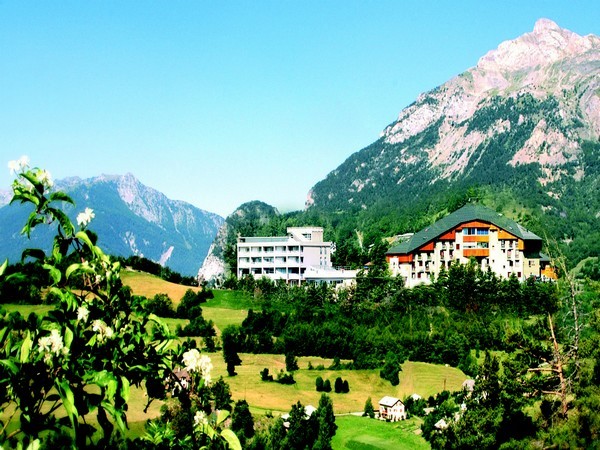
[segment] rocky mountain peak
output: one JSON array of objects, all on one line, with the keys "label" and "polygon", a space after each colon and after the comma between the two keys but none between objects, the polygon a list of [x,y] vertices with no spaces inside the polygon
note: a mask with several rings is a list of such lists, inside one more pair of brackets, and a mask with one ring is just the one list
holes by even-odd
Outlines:
[{"label": "rocky mountain peak", "polygon": [[596,36],[591,35],[583,37],[575,33],[560,27],[551,20],[542,18],[537,21],[532,32],[525,34],[519,38],[501,43],[498,48],[489,52],[478,61],[477,68],[482,70],[500,68],[513,71],[542,66],[547,66],[561,60],[593,50],[599,51],[600,47],[600,39]]}]

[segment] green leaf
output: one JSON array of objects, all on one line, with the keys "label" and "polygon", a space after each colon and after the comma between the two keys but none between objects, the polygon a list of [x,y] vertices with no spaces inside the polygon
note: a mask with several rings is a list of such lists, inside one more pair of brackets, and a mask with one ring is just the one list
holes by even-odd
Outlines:
[{"label": "green leaf", "polygon": [[24,172],[20,175],[30,182],[33,186],[39,193],[43,193],[44,187],[42,183],[38,180],[38,178],[28,171],[29,172]]},{"label": "green leaf", "polygon": [[61,273],[59,269],[49,264],[44,264],[43,267],[47,270],[48,270],[54,284],[58,284],[60,282],[61,278]]},{"label": "green leaf", "polygon": [[28,330],[25,337],[23,340],[20,351],[20,363],[24,363],[28,361],[32,346],[33,346],[33,342],[29,331]]},{"label": "green leaf", "polygon": [[67,380],[63,380],[56,383],[57,391],[58,391],[63,403],[63,407],[65,408],[66,412],[70,419],[74,428],[76,425],[78,415],[74,399],[74,395],[69,384]]},{"label": "green leaf", "polygon": [[61,201],[69,203],[73,205],[75,204],[71,197],[66,194],[66,193],[59,191],[55,192],[53,192],[49,197],[49,201]]},{"label": "green leaf", "polygon": [[64,343],[65,347],[70,348],[72,342],[74,337],[73,331],[69,328],[67,326],[64,331]]},{"label": "green leaf", "polygon": [[8,259],[6,259],[2,265],[0,267],[0,275],[1,277],[4,273],[8,265]]},{"label": "green leaf", "polygon": [[28,257],[29,257],[42,261],[44,260],[46,255],[45,254],[43,250],[39,249],[33,249],[27,248],[29,249],[26,249],[22,252],[21,261],[23,261]]},{"label": "green leaf", "polygon": [[229,411],[225,410],[219,410],[218,414],[217,415],[216,424],[219,425],[223,423],[229,416]]},{"label": "green leaf", "polygon": [[230,429],[224,429],[221,433],[221,435],[225,440],[228,444],[230,449],[235,450],[242,450],[242,447],[240,442],[238,438],[234,432]]},{"label": "green leaf", "polygon": [[86,346],[94,346],[96,342],[97,338],[97,334],[93,334],[93,335],[86,344]]},{"label": "green leaf", "polygon": [[128,379],[124,376],[122,376],[121,379],[121,387],[120,394],[124,401],[127,403],[129,399],[130,387],[130,383]]},{"label": "green leaf", "polygon": [[19,371],[18,367],[16,365],[13,361],[9,360],[0,360],[0,365],[2,365],[6,368],[14,375],[18,373]]},{"label": "green leaf", "polygon": [[48,208],[48,212],[56,219],[58,220],[66,235],[67,236],[72,236],[74,233],[74,227],[71,221],[67,215],[61,210],[56,208]]},{"label": "green leaf", "polygon": [[93,249],[94,246],[88,235],[85,231],[80,231],[75,234],[76,238],[85,243],[88,248]]}]

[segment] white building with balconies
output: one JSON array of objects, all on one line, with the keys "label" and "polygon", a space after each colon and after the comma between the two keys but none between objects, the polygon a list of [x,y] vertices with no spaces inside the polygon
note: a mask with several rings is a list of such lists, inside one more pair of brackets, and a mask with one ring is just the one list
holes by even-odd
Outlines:
[{"label": "white building with balconies", "polygon": [[332,243],[323,240],[323,227],[288,227],[287,236],[267,237],[239,237],[237,244],[237,277],[240,278],[246,275],[250,275],[256,278],[266,277],[274,281],[281,280],[291,284],[300,284],[306,281],[305,273],[308,268],[331,268],[331,257]]}]

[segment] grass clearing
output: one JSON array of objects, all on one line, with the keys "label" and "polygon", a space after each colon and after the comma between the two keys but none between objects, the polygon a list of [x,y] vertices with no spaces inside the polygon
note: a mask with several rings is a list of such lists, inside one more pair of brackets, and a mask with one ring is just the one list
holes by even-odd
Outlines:
[{"label": "grass clearing", "polygon": [[355,416],[337,416],[336,421],[338,428],[332,442],[332,449],[337,450],[349,449],[354,450],[372,450],[377,449],[388,450],[431,449],[430,445],[421,437],[413,432],[420,427],[420,419],[416,418],[393,423]]},{"label": "grass clearing", "polygon": [[157,276],[146,273],[129,270],[121,270],[121,278],[124,284],[131,288],[134,295],[140,295],[150,298],[159,293],[167,294],[173,302],[175,306],[179,304],[180,300],[188,289],[198,292],[201,288],[181,285],[166,281]]},{"label": "grass clearing", "polygon": [[245,310],[252,309],[257,310],[262,309],[262,303],[260,300],[256,300],[250,295],[240,291],[218,290],[213,290],[214,298],[209,300],[201,306],[204,308],[220,308],[234,310]]}]

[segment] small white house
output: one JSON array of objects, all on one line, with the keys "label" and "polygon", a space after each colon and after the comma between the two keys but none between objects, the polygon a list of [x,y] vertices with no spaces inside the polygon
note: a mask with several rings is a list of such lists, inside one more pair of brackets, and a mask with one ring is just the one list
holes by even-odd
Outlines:
[{"label": "small white house", "polygon": [[401,420],[405,420],[407,417],[404,404],[400,399],[388,396],[384,396],[379,402],[379,418],[382,420],[396,421]]}]

